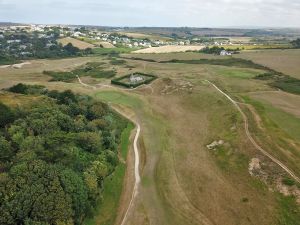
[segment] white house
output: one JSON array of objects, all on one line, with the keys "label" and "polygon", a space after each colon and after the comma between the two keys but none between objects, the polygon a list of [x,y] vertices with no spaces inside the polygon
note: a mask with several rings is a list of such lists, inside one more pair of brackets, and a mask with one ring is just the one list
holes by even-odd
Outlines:
[{"label": "white house", "polygon": [[227,56],[232,55],[232,53],[225,50],[222,50],[220,53],[221,56]]},{"label": "white house", "polygon": [[135,83],[140,82],[144,80],[144,78],[140,76],[136,76],[133,74],[132,74],[129,79],[131,83]]}]

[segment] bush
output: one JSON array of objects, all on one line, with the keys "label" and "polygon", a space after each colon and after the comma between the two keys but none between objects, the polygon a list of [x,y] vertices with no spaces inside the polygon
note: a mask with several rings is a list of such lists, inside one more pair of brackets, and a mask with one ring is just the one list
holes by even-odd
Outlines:
[{"label": "bush", "polygon": [[28,85],[21,83],[18,84],[13,86],[8,89],[8,91],[20,94],[26,94],[24,95],[30,94],[37,95],[42,94],[46,92],[45,86],[39,85]]},{"label": "bush", "polygon": [[115,65],[122,65],[126,63],[126,61],[124,60],[112,59],[110,62],[110,64]]},{"label": "bush", "polygon": [[283,184],[288,185],[286,186],[291,186],[295,185],[295,181],[289,177],[286,177],[282,179]]}]

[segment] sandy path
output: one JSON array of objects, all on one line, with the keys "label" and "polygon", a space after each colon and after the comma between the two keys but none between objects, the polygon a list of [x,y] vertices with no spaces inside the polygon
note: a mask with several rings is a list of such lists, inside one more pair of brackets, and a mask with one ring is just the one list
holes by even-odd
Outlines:
[{"label": "sandy path", "polygon": [[[135,163],[134,168],[135,182],[132,194],[128,207],[124,216],[122,220],[121,225],[122,225],[126,224],[129,213],[133,205],[135,199],[138,193],[138,188],[141,180],[139,171],[139,167],[140,161],[138,145],[138,141],[140,134],[141,128],[139,123],[125,114],[121,111],[115,107],[113,107],[114,109],[115,110],[123,116],[134,123],[137,129],[136,134],[134,138],[133,148],[134,148]],[[85,84],[85,83],[81,81],[80,77],[76,75],[80,84],[86,87],[96,89],[96,87],[91,85]]]},{"label": "sandy path", "polygon": [[[134,200],[138,193],[138,189],[140,182],[139,166],[140,160],[139,156],[139,152],[137,144],[140,134],[140,129],[141,131],[140,125],[139,123],[132,121],[136,124],[137,130],[134,140],[134,146],[133,144],[134,149],[135,161],[134,171],[135,177],[135,182],[132,194],[131,199],[121,224],[122,225],[126,224],[128,216],[129,213],[132,207]],[[125,116],[124,114],[123,116]]]},{"label": "sandy path", "polygon": [[249,130],[248,118],[247,117],[238,104],[239,103],[234,100],[227,94],[220,89],[213,83],[207,80],[206,81],[210,84],[218,91],[222,94],[228,99],[232,102],[232,103],[238,110],[242,116],[244,121],[245,131],[248,138],[255,148],[261,152],[284,170],[295,180],[299,183],[300,183],[300,178],[294,174],[294,172],[289,169],[286,165],[271,155],[266,151],[259,145],[257,143],[253,138]]}]

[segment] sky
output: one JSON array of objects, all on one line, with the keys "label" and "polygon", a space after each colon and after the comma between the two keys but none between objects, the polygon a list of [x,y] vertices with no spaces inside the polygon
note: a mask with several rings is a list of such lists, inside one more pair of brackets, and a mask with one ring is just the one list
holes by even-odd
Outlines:
[{"label": "sky", "polygon": [[65,24],[88,25],[117,26],[134,26],[179,27],[183,26],[196,27],[300,27],[300,0],[105,0],[19,0],[0,0],[0,21],[5,22],[15,22],[45,24]]}]

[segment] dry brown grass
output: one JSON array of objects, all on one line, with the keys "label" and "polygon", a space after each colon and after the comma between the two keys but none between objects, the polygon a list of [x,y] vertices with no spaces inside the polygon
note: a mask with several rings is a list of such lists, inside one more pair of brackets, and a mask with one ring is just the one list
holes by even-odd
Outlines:
[{"label": "dry brown grass", "polygon": [[289,50],[275,50],[245,51],[240,54],[234,56],[236,57],[251,60],[255,62],[256,63],[264,65],[278,71],[297,78],[300,79],[300,50],[298,49],[296,50],[293,49]]},{"label": "dry brown grass", "polygon": [[168,61],[173,59],[182,60],[189,60],[208,59],[220,59],[229,58],[226,56],[227,57],[222,56],[207,54],[191,52],[179,52],[177,53],[171,53],[151,54],[143,54],[139,53],[131,54],[123,54],[123,56],[128,57],[135,57],[145,59],[151,59],[157,61]]},{"label": "dry brown grass", "polygon": [[169,45],[165,46],[155,47],[143,49],[132,52],[135,53],[164,53],[177,52],[194,51],[200,50],[204,48],[204,46],[174,46]]},{"label": "dry brown grass", "polygon": [[70,43],[74,46],[80,49],[94,48],[94,45],[91,44],[74,38],[68,37],[60,39],[59,40],[58,42],[62,44],[64,46]]},{"label": "dry brown grass", "polygon": [[300,118],[300,97],[299,95],[295,95],[281,91],[273,91],[271,92],[258,92],[250,93],[249,95],[255,99],[265,101],[271,104],[271,105],[284,111],[294,115]]},{"label": "dry brown grass", "polygon": [[162,41],[173,40],[170,38],[157,35],[155,35],[140,33],[124,32],[119,32],[119,34],[121,34],[125,35],[129,37],[141,39],[147,38],[151,40],[160,40]]},{"label": "dry brown grass", "polygon": [[98,42],[94,42],[94,45],[97,46],[101,47],[102,46],[104,48],[114,48],[116,47],[112,44],[108,42],[102,41]]}]

